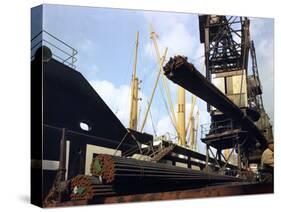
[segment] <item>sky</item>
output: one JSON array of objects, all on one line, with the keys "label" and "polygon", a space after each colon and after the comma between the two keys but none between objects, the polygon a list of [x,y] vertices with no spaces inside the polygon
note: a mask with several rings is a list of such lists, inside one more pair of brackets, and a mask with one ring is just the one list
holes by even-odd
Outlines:
[{"label": "sky", "polygon": [[[130,86],[133,68],[136,33],[139,30],[139,43],[137,67],[137,76],[142,82],[140,86],[140,106],[138,126],[140,127],[159,67],[153,44],[150,38],[150,28],[151,24],[158,37],[157,41],[161,56],[164,52],[164,48],[169,47],[166,60],[175,55],[185,55],[204,75],[204,48],[199,39],[198,14],[158,12],[133,10],[53,5],[44,5],[42,17],[40,12],[42,8],[38,7],[31,12],[32,16],[31,22],[32,26],[31,37],[41,31],[41,22],[43,25],[43,29],[64,41],[78,51],[76,69],[81,72],[126,127],[129,123],[130,101]],[[264,106],[272,122],[274,121],[273,95],[274,75],[273,59],[274,43],[274,19],[256,18],[250,18],[250,35],[255,43],[258,65],[263,91]],[[166,95],[164,91],[162,80],[160,79],[152,105],[151,114],[148,118],[144,131],[159,136],[165,134],[173,139],[176,135],[167,110]],[[194,114],[199,110],[199,126],[210,122],[210,117],[206,110],[206,104],[198,98]],[[177,86],[168,80],[175,112],[177,111]],[[186,117],[189,113],[191,98],[191,94],[186,91]],[[203,151],[203,145],[200,140],[200,126],[198,132],[198,139],[199,151]]]}]

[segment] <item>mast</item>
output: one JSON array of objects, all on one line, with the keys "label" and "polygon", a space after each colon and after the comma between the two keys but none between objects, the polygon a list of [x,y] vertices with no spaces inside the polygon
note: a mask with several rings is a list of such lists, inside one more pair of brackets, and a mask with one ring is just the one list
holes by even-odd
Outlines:
[{"label": "mast", "polygon": [[193,115],[192,116],[190,119],[190,138],[189,136],[190,140],[190,147],[193,151],[194,150],[195,144],[195,119]]},{"label": "mast", "polygon": [[161,58],[161,60],[159,64],[159,69],[156,80],[155,81],[151,95],[148,102],[148,106],[144,116],[144,119],[141,126],[140,132],[142,132],[144,128],[147,118],[147,117],[149,113],[153,98],[154,98],[154,96],[158,83],[160,77],[162,72],[160,71],[162,71],[162,67],[166,57],[168,49],[166,48],[165,47],[164,54]]},{"label": "mast", "polygon": [[[160,66],[163,82],[163,83],[165,90],[169,106],[169,111],[171,118],[172,123],[178,135],[179,135],[177,126],[176,117],[174,112],[174,108],[173,105],[169,88],[167,80],[165,76],[164,75],[163,67],[161,66]],[[150,29],[151,33],[150,32],[150,37],[154,45],[157,58],[159,65],[161,61],[161,59],[160,52],[158,47],[156,37],[157,39],[157,35],[153,29],[152,25],[150,25]]]},{"label": "mast", "polygon": [[136,71],[138,52],[138,45],[139,33],[137,30],[136,38],[136,42],[135,53],[133,71],[131,85],[131,100],[130,117],[129,128],[135,130],[137,130],[137,125],[138,101],[138,91],[139,81],[136,75]]},{"label": "mast", "polygon": [[196,122],[194,132],[195,130],[195,134],[193,144],[191,147],[194,151],[197,151],[197,137],[198,133],[199,119],[199,109],[198,109],[196,114],[195,121]]},{"label": "mast", "polygon": [[184,146],[186,145],[186,137],[185,120],[185,89],[180,86],[178,86],[178,128],[178,132],[179,136],[178,143],[179,145]]},{"label": "mast", "polygon": [[192,95],[191,98],[191,106],[188,118],[187,125],[185,133],[187,134],[188,131],[190,127],[191,117],[193,116],[194,110],[194,109],[196,102],[197,97],[194,95]]}]

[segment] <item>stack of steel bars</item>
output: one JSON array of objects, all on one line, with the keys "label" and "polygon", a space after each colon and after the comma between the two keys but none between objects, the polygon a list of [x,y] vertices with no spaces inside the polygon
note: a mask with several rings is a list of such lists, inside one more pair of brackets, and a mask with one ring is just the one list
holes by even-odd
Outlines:
[{"label": "stack of steel bars", "polygon": [[240,181],[240,179],[238,178],[222,175],[208,173],[181,167],[178,167],[166,164],[153,162],[143,161],[130,158],[100,154],[95,157],[91,166],[91,172],[93,176],[79,175],[69,181],[69,191],[68,199],[72,201],[77,201],[81,200],[90,201],[98,201],[103,198],[110,196],[114,196],[130,194],[134,194],[185,190],[210,185]]},{"label": "stack of steel bars", "polygon": [[83,175],[79,175],[75,177],[70,181],[70,192],[69,199],[72,200],[90,200],[94,198],[92,197],[105,196],[110,196],[115,195],[115,191],[114,193],[113,190],[112,185],[108,185],[102,184],[97,181],[96,177]]},{"label": "stack of steel bars", "polygon": [[116,184],[124,182],[131,183],[152,183],[152,185],[161,184],[166,186],[171,185],[182,184],[180,185],[189,184],[194,184],[192,185],[201,184],[233,182],[241,180],[235,177],[228,176],[204,172],[181,167],[174,166],[166,164],[138,160],[134,159],[108,155],[100,154],[94,159],[91,167],[91,171],[93,175],[99,177],[103,183],[112,183]]}]

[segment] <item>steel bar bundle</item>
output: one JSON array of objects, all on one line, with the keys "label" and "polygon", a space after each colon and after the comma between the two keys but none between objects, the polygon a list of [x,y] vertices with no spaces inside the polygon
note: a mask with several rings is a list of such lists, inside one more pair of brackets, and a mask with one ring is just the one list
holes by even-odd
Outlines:
[{"label": "steel bar bundle", "polygon": [[214,85],[203,76],[194,66],[194,65],[188,62],[186,57],[180,56],[175,56],[174,58],[170,58],[169,62],[165,65],[164,70],[165,74],[170,80],[184,88],[218,109],[225,114],[239,123],[255,137],[259,141],[261,145],[265,148],[267,140],[251,119],[236,105],[224,94]]},{"label": "steel bar bundle", "polygon": [[205,184],[216,183],[233,182],[241,180],[234,177],[204,172],[181,167],[178,167],[166,164],[144,161],[134,159],[115,156],[100,154],[93,161],[91,170],[93,175],[99,177],[103,183],[111,183],[115,184],[127,182],[127,184],[132,184],[129,186],[137,186],[137,184],[141,184],[142,186],[151,185],[155,186],[160,185],[170,186],[174,188],[177,185],[183,189],[184,184],[188,185],[192,184],[196,185]]},{"label": "steel bar bundle", "polygon": [[93,176],[79,175],[73,178],[69,182],[68,197],[67,199],[71,201],[79,201],[96,202],[103,201],[104,198],[112,196],[129,195],[151,193],[184,190],[202,187],[208,185],[217,185],[241,181],[240,178],[203,172],[186,168],[178,167],[166,164],[153,162],[143,161],[130,158],[100,154],[95,157],[91,166],[91,172]]},{"label": "steel bar bundle", "polygon": [[94,198],[94,197],[103,196],[110,196],[115,195],[115,191],[114,193],[113,190],[112,185],[107,185],[99,183],[95,177],[83,175],[78,175],[71,180],[70,185],[70,190],[69,199],[73,201],[73,200],[77,201],[78,200],[90,200]]}]

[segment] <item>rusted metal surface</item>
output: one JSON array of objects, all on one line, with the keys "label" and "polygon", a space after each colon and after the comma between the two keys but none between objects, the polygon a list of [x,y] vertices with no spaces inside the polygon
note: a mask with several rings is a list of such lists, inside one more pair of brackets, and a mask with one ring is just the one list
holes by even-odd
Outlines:
[{"label": "rusted metal surface", "polygon": [[177,191],[169,192],[153,193],[133,195],[129,195],[116,197],[108,197],[104,199],[103,203],[109,203],[132,202],[148,201],[165,200],[183,199],[192,198],[216,197],[224,196],[243,195],[258,194],[273,193],[273,188],[272,184],[243,184],[245,185],[222,186],[213,187],[209,187],[198,189],[186,191]]},{"label": "rusted metal surface", "polygon": [[262,194],[268,194],[273,193],[273,184],[249,183],[251,184],[238,184],[219,186],[213,186],[190,190],[185,190],[165,192],[138,194],[129,195],[115,196],[100,198],[93,199],[89,201],[85,200],[74,201],[70,201],[48,205],[48,207],[70,206],[81,205],[98,204],[117,203],[136,202],[149,201],[170,200],[185,199],[198,198],[215,197],[232,196],[239,195]]},{"label": "rusted metal surface", "polygon": [[49,192],[44,199],[42,203],[43,207],[50,207],[48,206],[54,204],[69,200],[67,196],[68,189],[68,185],[69,181],[65,181],[61,182],[60,180],[60,176],[59,171],[56,176],[52,187]]},{"label": "rusted metal surface", "polygon": [[[112,196],[117,198],[121,196],[127,195],[130,197],[138,194],[148,196],[145,194],[155,193],[168,192],[198,188],[207,186],[211,184],[222,184],[241,181],[241,179],[235,177],[210,173],[164,164],[154,162],[142,161],[134,159],[102,154],[95,157],[91,166],[91,173],[95,176],[78,175],[70,180],[61,182],[60,184],[56,182],[49,194],[44,202],[44,207],[49,207],[56,206],[60,203],[66,202],[85,201],[89,204],[92,203],[102,203],[105,198]],[[169,196],[169,192],[164,195]]]},{"label": "rusted metal surface", "polygon": [[88,203],[88,201],[86,200],[78,200],[76,201],[70,201],[59,203],[51,203],[47,205],[42,206],[46,208],[59,207],[75,206],[83,205],[87,205]]},{"label": "rusted metal surface", "polygon": [[72,201],[77,200],[89,200],[93,198],[94,194],[94,189],[90,179],[89,179],[82,175],[78,175],[78,176],[72,179],[71,182],[71,189],[70,198]]},{"label": "rusted metal surface", "polygon": [[92,163],[91,166],[91,173],[95,176],[101,176],[105,183],[110,183],[114,181],[115,165],[112,156],[104,154],[100,154],[102,155],[98,155]]},{"label": "rusted metal surface", "polygon": [[[116,194],[113,190],[113,185],[101,184],[100,182],[96,177],[84,175],[79,175],[68,181],[61,182],[60,184],[57,183],[54,185],[45,199],[43,205],[45,207],[51,207],[54,205],[64,202],[77,202],[89,201],[100,197],[104,197],[116,195]],[[61,196],[63,198],[58,198]]]},{"label": "rusted metal surface", "polygon": [[90,200],[98,196],[103,196],[116,195],[113,191],[112,185],[108,185],[100,184],[97,180],[96,178],[89,176],[83,175],[79,175],[77,176],[71,180],[70,188],[71,188],[70,192],[69,199],[73,201],[78,200]]}]

